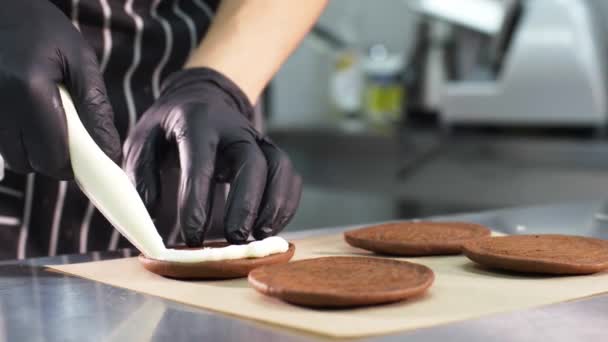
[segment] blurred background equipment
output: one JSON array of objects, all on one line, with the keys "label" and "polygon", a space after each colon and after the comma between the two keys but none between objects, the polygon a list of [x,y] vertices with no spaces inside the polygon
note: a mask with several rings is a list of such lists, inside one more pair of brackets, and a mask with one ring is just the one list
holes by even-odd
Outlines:
[{"label": "blurred background equipment", "polygon": [[608,0],[332,0],[315,27],[273,80],[264,102],[268,132],[275,142],[289,153],[305,181],[301,206],[289,229],[293,230],[443,214],[587,199],[604,199],[608,193],[608,142],[605,137],[608,46],[604,38],[608,33]]},{"label": "blurred background equipment", "polygon": [[384,44],[375,44],[369,48],[368,53],[364,60],[365,83],[364,100],[365,105],[364,110],[369,123],[377,128],[384,129],[392,125],[398,124],[401,118],[404,98],[404,88],[402,83],[403,63],[403,56],[398,53],[391,53]]},{"label": "blurred background equipment", "polygon": [[587,1],[575,0],[542,0],[528,1],[514,0],[498,2],[494,0],[465,0],[446,3],[436,0],[423,0],[412,8],[433,19],[450,23],[453,27],[452,38],[449,54],[449,72],[441,91],[439,110],[441,122],[447,126],[458,124],[485,124],[519,126],[579,126],[603,129],[606,123],[606,81],[604,51],[606,47],[598,29],[598,24]]}]

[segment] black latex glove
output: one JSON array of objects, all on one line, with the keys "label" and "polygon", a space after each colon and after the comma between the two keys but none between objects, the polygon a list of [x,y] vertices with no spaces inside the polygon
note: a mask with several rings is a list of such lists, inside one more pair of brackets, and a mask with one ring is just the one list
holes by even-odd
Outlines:
[{"label": "black latex glove", "polygon": [[65,179],[72,177],[67,142],[67,131],[65,118],[56,84],[64,84],[72,96],[76,108],[85,127],[105,153],[117,162],[120,158],[120,144],[119,137],[113,122],[113,114],[99,70],[95,54],[78,31],[59,9],[46,0],[21,0],[17,1],[3,1],[0,13],[0,106],[0,153],[12,170],[22,173],[36,171],[53,177]]},{"label": "black latex glove", "polygon": [[293,216],[298,206],[301,192],[301,178],[295,172],[287,155],[255,130],[250,121],[253,110],[247,98],[235,84],[216,71],[206,68],[182,70],[172,75],[164,82],[159,99],[142,117],[127,140],[124,151],[125,157],[125,169],[148,207],[153,208],[160,196],[160,166],[167,159],[172,146],[177,146],[181,175],[177,201],[178,211],[178,222],[187,246],[201,246],[210,223],[211,203],[215,185],[219,182],[227,182],[231,184],[224,221],[225,238],[232,244],[246,243],[250,233],[258,240],[279,233]]}]

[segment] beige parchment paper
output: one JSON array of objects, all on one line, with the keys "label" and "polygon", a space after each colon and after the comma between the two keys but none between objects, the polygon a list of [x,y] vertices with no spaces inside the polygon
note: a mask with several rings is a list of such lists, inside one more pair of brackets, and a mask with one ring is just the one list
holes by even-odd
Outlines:
[{"label": "beige parchment paper", "polygon": [[[207,282],[203,281],[181,281],[164,278],[146,271],[138,262],[137,258],[132,258],[67,265],[48,266],[53,269],[80,277],[206,309],[331,337],[348,338],[385,334],[431,326],[475,318],[495,313],[518,310],[581,298],[608,291],[608,272],[587,276],[556,277],[544,276],[526,276],[491,272],[478,267],[463,256],[439,256],[401,259],[428,265],[436,274],[435,282],[426,295],[417,299],[389,305],[356,309],[327,311],[298,307],[262,295],[249,287],[246,279]],[[296,259],[340,255],[372,255],[366,252],[347,246],[341,234],[295,241]]]}]

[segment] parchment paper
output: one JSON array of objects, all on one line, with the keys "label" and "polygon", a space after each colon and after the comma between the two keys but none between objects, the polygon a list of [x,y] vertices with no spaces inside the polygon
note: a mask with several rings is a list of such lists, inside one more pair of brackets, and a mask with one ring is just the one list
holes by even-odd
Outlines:
[{"label": "parchment paper", "polygon": [[[56,270],[107,284],[132,290],[207,309],[332,337],[359,337],[383,334],[459,321],[496,313],[523,309],[580,298],[608,291],[608,273],[573,277],[524,276],[487,271],[478,267],[463,256],[400,258],[427,265],[435,272],[436,278],[427,295],[417,299],[390,305],[357,309],[325,311],[298,307],[262,295],[249,287],[246,279],[206,282],[170,280],[148,272],[133,258],[48,267]],[[296,241],[296,259],[336,255],[371,255],[346,245],[341,234]]]}]

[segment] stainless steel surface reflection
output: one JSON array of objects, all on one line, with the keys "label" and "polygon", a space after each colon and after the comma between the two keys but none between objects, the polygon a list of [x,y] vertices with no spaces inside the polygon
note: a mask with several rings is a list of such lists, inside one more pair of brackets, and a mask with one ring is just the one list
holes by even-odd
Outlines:
[{"label": "stainless steel surface reflection", "polygon": [[[257,340],[264,341],[277,341],[287,337],[284,333],[258,328],[255,324],[205,311],[153,297],[45,270],[40,266],[20,265],[5,265],[1,267],[0,286],[0,340],[7,341],[186,341],[194,340],[209,341]],[[299,340],[293,336],[290,340]]]},{"label": "stainless steel surface reflection", "polygon": [[[128,256],[129,250],[111,253],[67,256],[26,260],[19,263],[0,263],[0,341],[193,341],[292,341],[319,340],[319,336],[314,336],[223,315],[101,284],[45,270],[41,265],[55,263],[70,263]],[[536,309],[502,314],[462,322],[370,339],[384,341],[531,341],[546,340],[560,342],[577,340],[608,341],[608,296],[602,295],[582,300],[548,306]],[[599,215],[608,213],[606,202],[580,202],[541,207],[501,210],[481,213],[438,217],[432,218],[438,220],[465,220],[485,224],[499,231],[512,234],[531,233],[561,233],[603,237],[608,237],[608,223]],[[349,227],[291,233],[290,238],[338,232]]]},{"label": "stainless steel surface reflection", "polygon": [[539,206],[523,208],[498,210],[471,214],[453,215],[442,217],[436,217],[437,220],[453,220],[453,219],[478,222],[498,231],[510,234],[542,234],[546,233],[563,234],[571,234],[602,238],[608,238],[608,221],[600,218],[608,214],[608,202],[599,201],[565,203],[546,206]]}]

